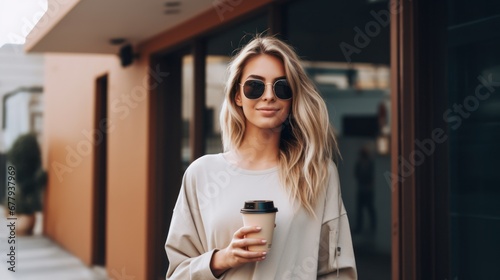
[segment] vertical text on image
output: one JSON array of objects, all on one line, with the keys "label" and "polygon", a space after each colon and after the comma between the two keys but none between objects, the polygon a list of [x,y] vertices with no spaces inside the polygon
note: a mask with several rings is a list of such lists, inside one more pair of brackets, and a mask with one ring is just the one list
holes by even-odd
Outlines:
[{"label": "vertical text on image", "polygon": [[7,208],[9,212],[7,219],[7,226],[9,230],[9,234],[7,240],[8,245],[7,262],[9,265],[8,270],[15,273],[16,261],[16,219],[17,221],[16,212],[15,194],[16,190],[16,170],[14,166],[9,165],[7,169],[7,175],[8,173],[7,182]]}]

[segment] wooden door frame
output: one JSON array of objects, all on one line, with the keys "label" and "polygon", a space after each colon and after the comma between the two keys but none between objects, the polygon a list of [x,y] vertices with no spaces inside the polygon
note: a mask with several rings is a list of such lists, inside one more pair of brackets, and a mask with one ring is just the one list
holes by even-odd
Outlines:
[{"label": "wooden door frame", "polygon": [[418,143],[433,141],[437,131],[447,132],[447,126],[442,116],[447,107],[446,94],[446,4],[442,1],[433,2],[429,1],[391,0],[390,6],[396,9],[391,15],[391,67],[392,121],[391,174],[393,178],[391,185],[392,191],[392,279],[450,279],[449,206],[448,151],[447,145],[435,141],[433,152],[424,155],[423,160],[417,160],[417,154],[424,154]]},{"label": "wooden door frame", "polygon": [[[205,50],[203,42],[196,40],[179,47],[151,55],[150,60],[150,69],[156,69],[160,66],[160,71],[170,73],[164,83],[150,90],[149,125],[149,160],[151,168],[149,168],[149,185],[148,199],[151,203],[148,209],[148,237],[148,265],[147,274],[149,279],[164,279],[164,275],[155,275],[168,261],[163,250],[159,251],[160,241],[165,242],[167,237],[161,234],[168,232],[173,207],[177,198],[181,186],[182,168],[181,162],[182,116],[182,57],[187,54],[193,54],[193,61],[194,77],[193,81],[194,95],[192,122],[190,126],[190,139],[191,161],[203,155],[205,150],[204,114],[205,110]],[[170,171],[165,170],[168,164]],[[150,74],[150,80],[154,78]]]},{"label": "wooden door frame", "polygon": [[[173,182],[177,177],[177,170],[180,170],[181,152],[180,154],[182,130],[181,120],[182,76],[182,57],[174,53],[169,54],[157,54],[150,57],[149,71],[169,72],[169,75],[162,81],[157,83],[156,87],[151,87],[149,94],[149,140],[148,157],[149,161],[148,178],[148,206],[147,213],[148,224],[147,233],[147,279],[164,279],[165,275],[160,275],[160,270],[165,270],[166,256],[162,248],[165,240],[170,221],[173,206],[180,186],[180,182]],[[155,84],[153,73],[149,73],[150,86]]]}]

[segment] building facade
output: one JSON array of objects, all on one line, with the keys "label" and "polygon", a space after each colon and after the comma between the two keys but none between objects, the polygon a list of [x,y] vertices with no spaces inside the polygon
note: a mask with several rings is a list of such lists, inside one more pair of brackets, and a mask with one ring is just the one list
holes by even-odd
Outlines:
[{"label": "building facade", "polygon": [[500,212],[494,201],[500,197],[499,178],[493,160],[498,154],[500,106],[497,90],[500,82],[498,46],[500,6],[493,1],[482,0],[472,5],[464,1],[357,0],[353,1],[258,0],[140,1],[104,1],[51,0],[46,14],[28,37],[26,51],[45,53],[44,165],[50,171],[44,213],[44,233],[88,264],[105,266],[110,276],[124,272],[139,279],[163,279],[168,263],[163,248],[183,172],[190,162],[202,155],[222,151],[218,121],[226,66],[232,54],[256,33],[274,34],[292,44],[303,59],[305,68],[325,98],[344,159],[339,164],[343,196],[352,223],[362,228],[369,221],[359,218],[353,169],[358,150],[366,146],[372,153],[376,168],[375,191],[376,229],[353,236],[361,279],[490,279],[499,260],[497,255]]}]

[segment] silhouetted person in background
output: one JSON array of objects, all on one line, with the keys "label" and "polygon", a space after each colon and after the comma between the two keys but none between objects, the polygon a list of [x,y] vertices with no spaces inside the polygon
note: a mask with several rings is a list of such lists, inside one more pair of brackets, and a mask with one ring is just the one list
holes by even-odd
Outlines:
[{"label": "silhouetted person in background", "polygon": [[354,229],[354,233],[360,233],[363,228],[364,209],[367,209],[370,220],[371,231],[374,232],[376,228],[376,216],[374,204],[374,163],[366,146],[360,149],[354,172],[358,187],[357,198],[356,224]]}]

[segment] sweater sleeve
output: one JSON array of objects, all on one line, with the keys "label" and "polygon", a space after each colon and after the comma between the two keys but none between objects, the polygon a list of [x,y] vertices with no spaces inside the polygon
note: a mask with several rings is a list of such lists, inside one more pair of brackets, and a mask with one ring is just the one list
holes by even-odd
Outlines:
[{"label": "sweater sleeve", "polygon": [[195,199],[190,199],[186,186],[187,180],[185,175],[180,193],[175,206],[169,231],[165,246],[166,253],[169,261],[169,267],[166,275],[166,279],[222,279],[214,277],[210,267],[211,258],[216,250],[207,250],[203,242],[204,234],[201,223],[199,220],[200,216],[196,204]]},{"label": "sweater sleeve", "polygon": [[318,257],[318,279],[324,280],[335,279],[357,279],[357,274],[354,254],[348,218],[340,194],[340,188],[337,167],[332,163],[330,166],[330,177],[326,193],[322,227],[321,230]]},{"label": "sweater sleeve", "polygon": [[[346,214],[342,214],[339,218],[335,219],[323,224],[321,231],[318,268],[318,279],[324,280],[335,279],[357,279],[357,274],[354,254],[352,244],[349,226],[348,219]],[[337,238],[339,238],[339,244],[337,249]]]}]

